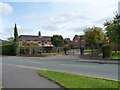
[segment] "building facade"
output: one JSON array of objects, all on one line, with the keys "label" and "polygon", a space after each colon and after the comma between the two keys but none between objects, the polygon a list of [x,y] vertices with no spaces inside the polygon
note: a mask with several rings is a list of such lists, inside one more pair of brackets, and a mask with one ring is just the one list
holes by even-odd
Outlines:
[{"label": "building facade", "polygon": [[[28,48],[24,50],[24,51],[25,53],[24,54],[30,54],[30,55],[33,54],[37,54],[44,51],[48,52],[51,51],[52,47],[53,49],[52,41],[51,40],[52,36],[41,36],[41,32],[39,30],[38,35],[20,35],[19,38],[19,45],[20,47],[25,46]],[[20,54],[23,54],[23,51],[23,50],[21,48],[20,50]]]},{"label": "building facade", "polygon": [[51,41],[51,37],[53,36],[41,36],[41,32],[39,30],[38,35],[20,35],[19,38],[19,46],[21,46],[25,44],[26,43],[30,45],[31,46],[39,46],[40,47],[44,46],[48,47],[46,46],[50,47],[48,46],[53,46]]},{"label": "building facade", "polygon": [[85,49],[85,36],[83,35],[75,35],[72,42],[71,43],[71,48],[76,49],[80,49],[78,48],[84,47]]}]

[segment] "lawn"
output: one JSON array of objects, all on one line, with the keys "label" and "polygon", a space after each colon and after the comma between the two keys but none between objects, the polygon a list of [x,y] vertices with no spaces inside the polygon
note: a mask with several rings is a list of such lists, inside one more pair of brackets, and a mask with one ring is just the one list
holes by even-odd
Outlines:
[{"label": "lawn", "polygon": [[[102,54],[100,50],[99,49],[95,49],[93,52],[93,56],[92,54],[92,50],[90,49],[84,50],[85,53],[89,53],[85,56],[92,58],[90,57],[99,57],[100,52]],[[116,51],[112,51],[111,55],[111,59],[116,60],[114,59],[120,60],[120,51],[114,52]]]},{"label": "lawn", "polygon": [[120,61],[120,51],[114,52],[116,51],[112,51],[112,53],[111,58],[114,59],[119,59]]},{"label": "lawn", "polygon": [[[42,55],[58,55],[58,52],[51,52],[49,53],[42,53]],[[74,53],[72,52],[67,51],[67,55],[70,55]],[[64,51],[60,51],[59,54],[65,55]]]},{"label": "lawn", "polygon": [[74,88],[118,88],[118,81],[116,81],[104,79],[97,78],[91,77],[80,75],[73,74],[62,72],[53,71],[45,70],[40,70],[39,75],[49,79],[50,80],[51,80],[57,83],[61,86],[65,88],[69,88],[71,90]]}]

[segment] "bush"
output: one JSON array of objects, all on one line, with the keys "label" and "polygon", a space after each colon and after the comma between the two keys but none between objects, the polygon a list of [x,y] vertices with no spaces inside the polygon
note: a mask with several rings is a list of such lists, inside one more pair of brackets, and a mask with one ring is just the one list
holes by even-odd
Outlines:
[{"label": "bush", "polygon": [[14,49],[13,48],[13,44],[7,44],[9,45],[4,45],[0,47],[1,50],[2,48],[1,52],[2,51],[0,54],[5,55],[13,55]]},{"label": "bush", "polygon": [[108,45],[103,45],[102,50],[103,54],[103,58],[110,58],[112,51],[110,46]]},{"label": "bush", "polygon": [[18,42],[14,42],[12,45],[13,55],[17,55],[18,53],[18,49],[19,47]]},{"label": "bush", "polygon": [[26,47],[21,46],[20,49],[20,54],[25,54],[26,48]]},{"label": "bush", "polygon": [[0,54],[5,55],[16,55],[17,53],[18,47],[18,43],[10,43],[12,44],[8,44],[0,46],[0,51],[1,49]]}]

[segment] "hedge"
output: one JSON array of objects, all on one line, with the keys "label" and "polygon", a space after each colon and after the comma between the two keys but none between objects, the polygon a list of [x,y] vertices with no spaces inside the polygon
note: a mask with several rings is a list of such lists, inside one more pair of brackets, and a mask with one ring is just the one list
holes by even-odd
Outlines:
[{"label": "hedge", "polygon": [[14,55],[14,49],[13,44],[8,44],[6,45],[0,46],[0,54],[5,55]]},{"label": "hedge", "polygon": [[112,51],[110,46],[108,45],[103,45],[103,58],[110,58]]}]

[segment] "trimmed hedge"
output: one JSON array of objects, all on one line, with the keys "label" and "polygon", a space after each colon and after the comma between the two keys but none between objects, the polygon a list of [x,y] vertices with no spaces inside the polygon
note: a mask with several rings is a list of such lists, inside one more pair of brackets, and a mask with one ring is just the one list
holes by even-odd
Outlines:
[{"label": "trimmed hedge", "polygon": [[14,44],[8,44],[6,45],[0,46],[0,54],[5,55],[15,55],[15,53]]}]

